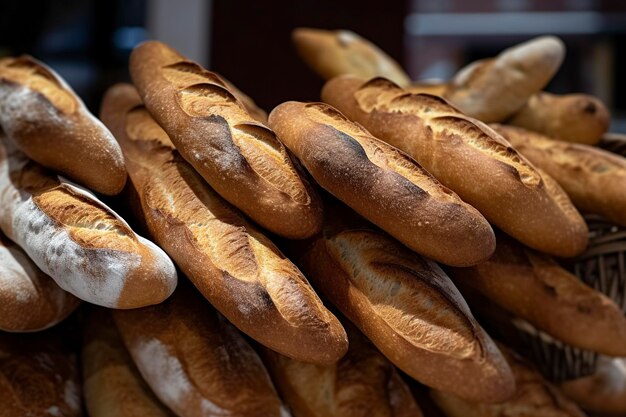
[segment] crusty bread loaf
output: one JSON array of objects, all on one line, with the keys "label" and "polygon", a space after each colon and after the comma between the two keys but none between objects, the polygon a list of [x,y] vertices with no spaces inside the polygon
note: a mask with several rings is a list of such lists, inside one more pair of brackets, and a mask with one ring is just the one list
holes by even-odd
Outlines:
[{"label": "crusty bread loaf", "polygon": [[442,97],[444,94],[447,87],[447,83],[439,82],[417,82],[412,84],[405,87],[405,90],[413,94],[429,94],[438,96]]},{"label": "crusty bread loaf", "polygon": [[209,72],[162,43],[152,41],[143,43],[132,52],[130,59],[130,69],[133,80],[148,110],[167,133],[180,153],[220,195],[266,229],[285,237],[298,239],[308,237],[319,231],[323,219],[321,203],[314,189],[293,164],[283,146],[270,129],[253,119],[243,105],[216,74]]},{"label": "crusty bread loaf", "polygon": [[104,309],[94,308],[89,312],[84,329],[84,340],[82,351],[83,388],[86,407],[90,417],[139,417],[143,416],[158,417],[175,417],[175,415],[160,402],[143,380],[126,349],[111,316],[110,312]]},{"label": "crusty bread loaf", "polygon": [[168,300],[160,305],[132,310],[114,310],[113,315],[123,340],[140,372],[159,399],[180,417],[229,416],[254,417],[288,416],[261,360],[242,335],[189,286],[182,282],[175,294]]},{"label": "crusty bread loaf", "polygon": [[135,308],[161,302],[171,294],[176,285],[177,279],[174,265],[165,253],[151,242],[135,234],[124,220],[88,191],[50,173],[35,162],[30,161],[5,138],[0,136],[0,227],[5,234],[19,245],[42,271],[54,279],[59,286],[79,298],[92,303],[114,308]]},{"label": "crusty bread loaf", "polygon": [[140,104],[139,97],[131,85],[117,85],[108,91],[102,104],[102,118],[118,138],[127,159],[131,181],[137,190],[145,218],[152,235],[172,257],[207,299],[242,331],[267,346],[284,354],[304,361],[324,363],[335,362],[345,353],[347,346],[345,333],[339,322],[323,305],[301,272],[253,225],[244,218],[241,213],[216,194],[202,179],[173,149],[168,137]]},{"label": "crusty bread loaf", "polygon": [[0,330],[12,332],[23,332],[43,330],[56,324],[63,320],[79,306],[80,300],[63,290],[48,276],[42,272],[24,252],[21,248],[0,233]]},{"label": "crusty bread loaf", "polygon": [[342,74],[350,74],[367,79],[379,76],[385,77],[403,86],[410,84],[410,78],[398,63],[375,45],[350,30],[337,30],[333,31],[308,28],[296,28],[292,34],[292,39],[301,58],[318,74],[326,80]]},{"label": "crusty bread loaf", "polygon": [[549,36],[535,38],[505,50],[496,57],[473,62],[460,70],[449,84],[444,96],[454,105],[467,115],[478,119],[484,122],[498,122],[504,120],[521,109],[531,96],[544,88],[554,75],[562,63],[565,53],[564,44],[558,38]]},{"label": "crusty bread loaf", "polygon": [[599,214],[613,221],[626,226],[626,158],[611,153],[588,145],[576,144],[555,140],[547,136],[518,127],[493,124],[492,128],[501,134],[506,139],[523,155],[557,181],[578,208],[585,212]]},{"label": "crusty bread loaf", "polygon": [[512,375],[495,344],[474,319],[467,305],[454,285],[437,264],[410,251],[387,235],[358,220],[353,212],[342,213],[339,207],[327,210],[335,213],[326,224],[323,234],[308,247],[300,248],[299,263],[318,289],[376,345],[384,355],[403,371],[424,384],[454,393],[464,398],[490,402],[505,400],[514,390]]},{"label": "crusty bread loaf", "polygon": [[320,185],[360,214],[383,229],[415,251],[445,264],[465,266],[478,263],[489,257],[494,250],[495,242],[492,229],[484,217],[475,209],[461,200],[457,195],[442,185],[406,154],[371,135],[359,125],[351,122],[335,109],[323,103],[286,102],[280,105],[271,112],[269,122],[290,150],[302,163]]},{"label": "crusty bread loaf", "polygon": [[543,92],[532,95],[523,108],[507,121],[507,123],[551,136],[564,141],[593,145],[598,143],[604,133],[608,130],[610,122],[610,114],[605,105],[598,99],[592,96],[584,94],[575,94],[557,95]]},{"label": "crusty bread loaf", "polygon": [[450,273],[454,281],[463,289],[469,287],[480,292],[492,302],[521,318],[553,337],[574,347],[612,355],[626,355],[626,318],[620,308],[609,298],[587,286],[575,276],[560,266],[549,257],[524,247],[505,235],[497,235],[498,244],[494,255],[486,262],[470,268],[451,268]]},{"label": "crusty bread loaf", "polygon": [[585,415],[574,402],[565,397],[561,391],[543,378],[531,365],[509,350],[502,347],[502,351],[504,352],[514,374],[517,387],[515,394],[507,401],[499,404],[487,404],[468,401],[444,392],[432,390],[431,396],[435,402],[445,413],[449,417],[576,417],[585,417]]},{"label": "crusty bread loaf", "polygon": [[570,398],[577,403],[584,409],[589,411],[609,414],[622,415],[626,414],[626,358],[618,358],[600,357],[596,373],[590,376],[562,383],[560,386],[563,392]]},{"label": "crusty bread loaf", "polygon": [[6,134],[25,153],[32,159],[47,167],[59,171],[73,180],[88,188],[101,193],[111,195],[119,193],[123,189],[126,179],[126,173],[122,152],[109,131],[88,110],[80,99],[58,74],[42,63],[29,56],[0,59],[0,125]]},{"label": "crusty bread loaf", "polygon": [[252,117],[257,121],[265,124],[267,121],[267,113],[256,104],[252,98],[247,95],[238,88],[233,84],[222,76],[219,76],[215,75],[222,80],[226,86],[229,91],[243,104],[245,108]]},{"label": "crusty bread loaf", "polygon": [[499,135],[484,124],[461,113],[440,98],[434,96],[408,93],[387,80],[377,79],[368,82],[350,77],[340,77],[328,82],[322,92],[323,100],[336,107],[350,118],[362,124],[375,136],[406,152],[445,185],[457,193],[462,199],[478,209],[489,221],[528,246],[558,256],[567,257],[577,255],[585,249],[588,237],[586,224],[559,186],[519,154]]},{"label": "crusty bread loaf", "polygon": [[0,416],[5,417],[82,417],[80,382],[76,355],[61,342],[60,335],[47,331],[42,333],[23,335],[0,333]]},{"label": "crusty bread loaf", "polygon": [[423,417],[408,387],[392,364],[363,337],[352,325],[345,324],[349,337],[350,347],[346,355],[336,364],[321,366],[294,360],[267,349],[262,350],[262,356],[274,380],[281,395],[290,407],[294,417]]}]

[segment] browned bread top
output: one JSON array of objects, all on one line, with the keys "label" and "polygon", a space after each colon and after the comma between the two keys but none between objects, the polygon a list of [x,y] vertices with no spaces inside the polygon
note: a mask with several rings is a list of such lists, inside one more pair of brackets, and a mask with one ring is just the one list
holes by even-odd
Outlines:
[{"label": "browned bread top", "polygon": [[289,238],[306,238],[320,230],[322,218],[322,207],[316,192],[291,161],[287,152],[274,133],[264,125],[252,119],[249,113],[219,76],[190,61],[162,43],[152,41],[141,44],[131,53],[130,68],[133,80],[148,110],[168,134],[179,152],[204,178],[219,194],[268,230]]},{"label": "browned bread top", "polygon": [[388,232],[415,251],[444,263],[454,265],[471,265],[486,259],[494,249],[493,231],[481,214],[440,183],[405,153],[374,137],[361,126],[349,121],[337,110],[323,103],[286,102],[271,111],[269,120],[271,125],[281,136],[288,147],[300,160],[320,185],[365,217]]},{"label": "browned bread top", "polygon": [[397,62],[372,43],[351,31],[345,30],[337,30],[333,31],[308,28],[296,28],[292,34],[292,39],[301,58],[316,72],[326,80],[342,74],[351,74],[368,79],[379,76],[387,77],[402,86],[410,84],[410,78]]},{"label": "browned bread top", "polygon": [[411,94],[387,80],[379,78],[366,82],[353,77],[344,76],[333,79],[324,86],[322,98],[339,109],[350,118],[362,124],[375,136],[406,152],[445,185],[457,193],[462,199],[478,209],[488,220],[527,245],[551,254],[565,257],[574,256],[583,251],[587,243],[587,229],[583,219],[557,184],[538,170],[503,138],[486,125],[461,113],[440,97],[423,94]]},{"label": "browned bread top", "polygon": [[42,63],[29,56],[23,56],[18,58],[5,58],[0,60],[0,124],[5,133],[14,141],[17,146],[31,158],[47,167],[57,170],[90,189],[105,194],[118,194],[122,189],[126,180],[126,172],[121,150],[109,131],[89,112],[80,99],[56,73]]}]

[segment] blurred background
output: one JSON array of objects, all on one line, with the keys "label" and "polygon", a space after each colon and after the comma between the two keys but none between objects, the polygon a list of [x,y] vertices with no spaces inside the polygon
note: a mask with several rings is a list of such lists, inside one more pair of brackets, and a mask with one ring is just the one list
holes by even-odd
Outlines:
[{"label": "blurred background", "polygon": [[612,131],[626,132],[626,78],[620,75],[626,73],[626,2],[618,0],[389,0],[383,3],[379,0],[82,0],[0,0],[0,56],[29,53],[49,64],[68,80],[92,110],[97,111],[103,90],[115,81],[128,81],[127,62],[129,53],[136,44],[147,39],[157,39],[168,43],[189,57],[222,74],[256,100],[259,105],[267,110],[286,100],[318,100],[322,81],[298,59],[290,39],[292,29],[299,26],[352,30],[372,41],[400,62],[414,79],[448,79],[463,65],[473,60],[495,55],[504,48],[538,35],[553,34],[562,38],[568,47],[565,63],[546,90],[559,93],[583,92],[599,96],[613,111]]}]

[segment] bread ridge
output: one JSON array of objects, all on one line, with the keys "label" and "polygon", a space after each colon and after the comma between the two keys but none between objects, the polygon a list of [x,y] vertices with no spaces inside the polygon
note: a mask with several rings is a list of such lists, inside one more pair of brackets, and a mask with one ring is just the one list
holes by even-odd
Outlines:
[{"label": "bread ridge", "polygon": [[495,124],[491,127],[502,135],[522,154],[538,167],[545,171],[558,182],[576,206],[583,211],[599,214],[617,223],[626,226],[626,194],[623,187],[626,182],[626,158],[592,146],[561,141],[542,134],[519,127]]},{"label": "bread ridge", "polygon": [[285,237],[299,239],[308,237],[318,232],[322,221],[322,206],[313,187],[292,162],[283,145],[270,129],[253,119],[242,104],[219,77],[179,54],[164,44],[154,41],[148,41],[135,48],[130,57],[130,71],[134,82],[148,110],[168,134],[181,154],[220,195],[266,229]]},{"label": "bread ridge", "polygon": [[344,74],[351,74],[366,78],[370,78],[378,76],[384,76],[401,85],[406,85],[410,84],[410,78],[398,63],[373,43],[349,30],[326,30],[300,27],[293,30],[292,39],[298,54],[304,62],[323,78],[327,79]]},{"label": "bread ridge", "polygon": [[[138,192],[147,224],[153,236],[173,258],[204,296],[242,331],[261,343],[286,355],[310,362],[326,363],[337,361],[348,347],[345,332],[338,321],[324,306],[300,271],[280,252],[278,248],[238,211],[213,191],[189,165],[172,149],[160,145],[166,140],[155,141],[153,136],[129,138],[130,122],[140,122],[127,118],[128,113],[137,109],[140,99],[132,87],[122,85],[111,88],[105,96],[102,107],[102,118],[116,135],[127,157],[131,180]],[[142,123],[157,125],[147,112]]]},{"label": "bread ridge", "polygon": [[423,417],[422,413],[407,385],[392,364],[377,350],[353,326],[345,323],[349,336],[349,349],[346,355],[335,364],[320,366],[294,360],[267,349],[261,350],[261,355],[282,396],[290,407],[296,417],[363,417],[367,416],[390,417]]},{"label": "bread ridge", "polygon": [[[406,154],[369,134],[364,128],[347,120],[340,112],[328,105],[321,103],[286,102],[275,108],[270,114],[269,123],[282,138],[284,142],[321,186],[368,219],[391,234],[413,250],[446,264],[455,265],[470,265],[478,263],[490,256],[495,245],[491,227],[481,214],[440,183]],[[454,250],[447,243],[453,242]]]},{"label": "bread ridge", "polygon": [[124,342],[141,374],[158,398],[176,414],[191,417],[211,415],[243,415],[252,417],[289,416],[277,394],[265,368],[257,354],[239,332],[197,294],[195,290],[183,284],[170,299],[159,305],[133,310],[114,310],[113,316]]},{"label": "bread ridge", "polygon": [[63,290],[48,276],[41,271],[21,248],[0,233],[0,329],[9,332],[27,332],[44,330],[59,323],[72,313],[80,304],[80,300]]},{"label": "bread ridge", "polygon": [[60,172],[87,187],[103,194],[112,195],[119,193],[123,189],[126,179],[126,171],[121,150],[110,133],[99,120],[94,117],[67,83],[50,68],[41,62],[29,56],[22,56],[18,58],[0,58],[0,124],[8,137],[29,157],[45,166]]},{"label": "bread ridge", "polygon": [[109,311],[102,309],[92,308],[88,313],[84,333],[81,359],[83,375],[83,388],[86,407],[91,417],[139,417],[147,415],[157,417],[174,417],[175,415],[160,402],[145,382],[137,369],[125,347]]},{"label": "bread ridge", "polygon": [[406,152],[445,185],[454,191],[465,201],[478,209],[490,222],[529,246],[555,256],[572,257],[584,251],[588,240],[586,224],[562,190],[521,155],[503,138],[486,125],[461,113],[442,98],[424,94],[410,94],[389,81],[379,78],[367,82],[351,77],[339,77],[327,82],[322,91],[323,100],[336,107],[354,121],[362,124],[375,136]]},{"label": "bread ridge", "polygon": [[3,137],[0,146],[0,227],[5,234],[19,245],[42,271],[50,276],[62,288],[79,298],[92,303],[114,308],[134,308],[159,302],[168,297],[175,288],[177,280],[174,265],[164,252],[151,242],[135,234],[124,220],[88,191],[48,172],[36,163],[28,160]]},{"label": "bread ridge", "polygon": [[[454,285],[437,264],[410,251],[385,234],[364,223],[349,224],[344,219],[351,214],[340,213],[325,226],[324,233],[307,248],[300,251],[298,262],[317,288],[374,343],[388,359],[403,371],[423,384],[451,392],[466,398],[489,402],[502,401],[512,394],[514,388],[510,371],[494,343],[474,319],[467,305]],[[473,378],[473,384],[466,384],[467,378]]]}]

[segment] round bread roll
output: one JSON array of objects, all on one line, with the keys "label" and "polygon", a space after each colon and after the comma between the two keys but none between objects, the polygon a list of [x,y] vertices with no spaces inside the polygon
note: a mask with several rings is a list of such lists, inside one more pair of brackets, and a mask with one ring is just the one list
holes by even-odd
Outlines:
[{"label": "round bread roll", "polygon": [[112,135],[99,120],[90,113],[81,100],[59,75],[42,63],[29,56],[0,59],[0,125],[8,137],[30,158],[49,168],[60,172],[80,184],[94,191],[109,195],[117,194],[123,189],[126,179],[126,171],[121,150]]},{"label": "round bread roll", "polygon": [[351,31],[345,30],[337,30],[333,31],[308,28],[296,28],[292,34],[292,39],[301,58],[317,73],[326,80],[342,74],[350,74],[367,79],[382,76],[404,86],[410,84],[410,78],[397,62],[372,43]]},{"label": "round bread roll", "polygon": [[366,82],[357,78],[344,76],[328,81],[322,91],[322,99],[337,108],[352,120],[362,124],[375,136],[404,151],[439,180],[442,184],[457,193],[463,200],[479,210],[489,221],[527,246],[559,257],[573,257],[584,251],[588,241],[588,230],[586,224],[565,193],[553,179],[538,170],[503,138],[486,125],[461,113],[441,98],[424,94],[412,94],[388,81],[380,78]]},{"label": "round bread roll", "polygon": [[80,300],[62,289],[48,276],[42,272],[24,252],[21,248],[0,233],[0,330],[12,332],[26,332],[43,330],[60,322],[73,312],[80,304]]}]

